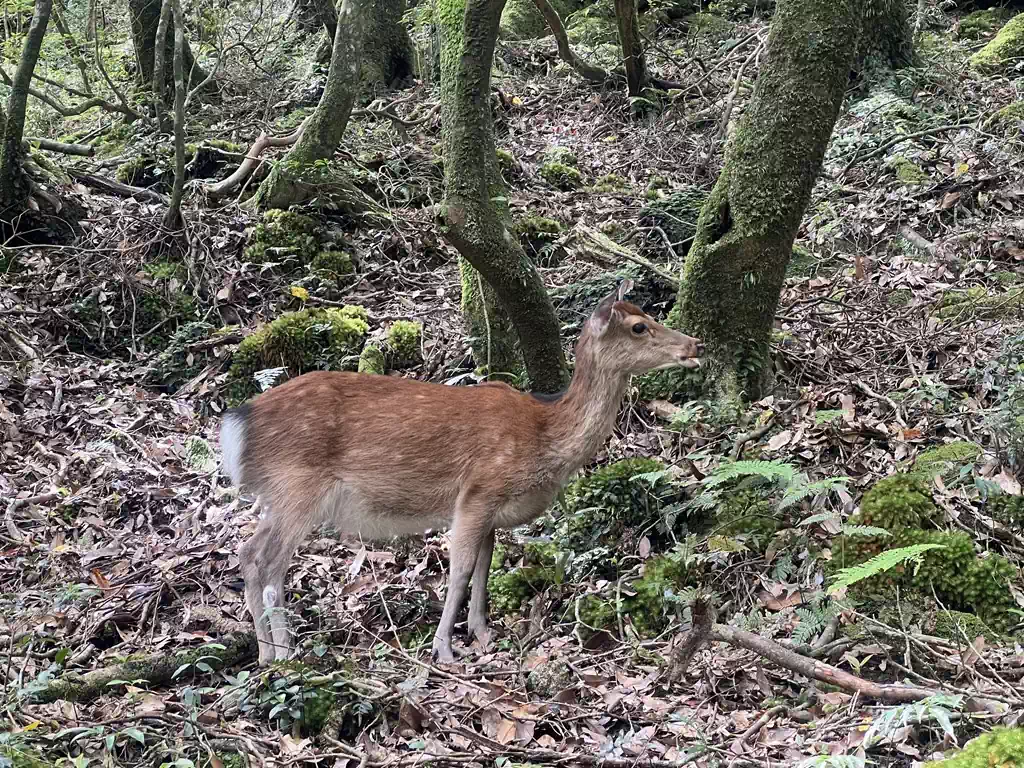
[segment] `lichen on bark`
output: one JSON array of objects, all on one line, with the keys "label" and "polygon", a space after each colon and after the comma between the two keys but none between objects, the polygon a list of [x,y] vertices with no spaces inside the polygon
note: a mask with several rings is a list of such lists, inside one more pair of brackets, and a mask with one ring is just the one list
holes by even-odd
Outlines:
[{"label": "lichen on bark", "polygon": [[780,0],[774,16],[762,68],[752,98],[727,149],[723,170],[698,220],[696,236],[684,266],[678,301],[670,319],[676,326],[706,341],[708,379],[726,394],[758,398],[770,382],[769,335],[793,243],[821,165],[840,108],[854,51],[857,14],[855,0]]},{"label": "lichen on bark", "polygon": [[[445,176],[445,199],[439,215],[444,235],[494,292],[499,301],[487,307],[494,367],[495,331],[502,327],[501,307],[516,331],[525,366],[533,387],[542,391],[559,391],[565,383],[565,366],[560,343],[558,322],[541,278],[510,230],[511,219],[497,162],[490,102],[490,74],[503,0],[437,0],[436,13],[441,40],[441,98]],[[475,310],[471,289],[468,308],[471,326],[483,319]],[[475,276],[462,267],[463,285],[471,287]]]}]

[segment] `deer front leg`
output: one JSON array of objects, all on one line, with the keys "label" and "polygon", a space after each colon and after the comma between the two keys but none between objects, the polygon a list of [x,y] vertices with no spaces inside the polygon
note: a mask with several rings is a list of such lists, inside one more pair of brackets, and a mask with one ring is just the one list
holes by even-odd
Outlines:
[{"label": "deer front leg", "polygon": [[495,539],[495,532],[492,528],[485,536],[477,555],[471,583],[471,595],[469,607],[467,629],[478,641],[482,648],[486,649],[490,638],[487,625],[488,580]]},{"label": "deer front leg", "polygon": [[476,565],[477,557],[485,537],[491,529],[491,517],[483,503],[469,503],[465,500],[460,500],[455,517],[451,540],[449,585],[441,618],[433,642],[433,656],[438,662],[453,663],[454,659],[451,642],[457,614],[465,598],[470,578]]}]

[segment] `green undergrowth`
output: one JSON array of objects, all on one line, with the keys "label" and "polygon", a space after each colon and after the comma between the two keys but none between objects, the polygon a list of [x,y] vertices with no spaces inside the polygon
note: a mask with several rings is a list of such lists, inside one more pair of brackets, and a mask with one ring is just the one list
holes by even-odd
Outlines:
[{"label": "green undergrowth", "polygon": [[947,768],[1024,768],[1024,728],[1009,728],[1001,726],[968,742],[962,750],[945,759],[926,763],[926,765]]},{"label": "green undergrowth", "polygon": [[1018,14],[1012,18],[1004,25],[990,42],[972,56],[970,60],[970,66],[980,72],[987,73],[994,73],[1008,69],[1024,55],[1024,14]]},{"label": "green undergrowth", "polygon": [[260,386],[255,377],[259,372],[270,370],[276,372],[267,378],[267,383],[276,383],[312,370],[355,370],[368,328],[366,309],[357,305],[350,305],[342,308],[308,309],[286,313],[244,339],[234,353],[226,384],[227,397],[233,403],[241,402],[260,391]]},{"label": "green undergrowth", "polygon": [[975,286],[963,291],[950,291],[943,295],[935,306],[934,315],[940,318],[958,321],[973,319],[995,319],[1020,317],[1024,309],[1024,288],[1012,288],[1004,292],[992,293],[984,286]]},{"label": "green undergrowth", "polygon": [[[851,595],[875,607],[893,602],[893,592],[898,588],[909,588],[936,595],[947,608],[971,613],[997,632],[1005,632],[1015,621],[1011,610],[1015,604],[1009,588],[1009,581],[1018,576],[1017,569],[1002,556],[990,553],[982,558],[976,553],[973,539],[966,533],[941,531],[942,515],[932,499],[928,481],[937,465],[932,464],[925,473],[893,475],[878,482],[865,494],[858,513],[851,517],[850,524],[862,531],[837,537],[833,542],[831,568],[847,568],[864,563],[883,552],[921,545],[934,545],[938,547],[921,553],[919,562],[905,561],[888,570],[872,576],[851,587]],[[873,534],[872,529],[884,529],[888,535]]]}]

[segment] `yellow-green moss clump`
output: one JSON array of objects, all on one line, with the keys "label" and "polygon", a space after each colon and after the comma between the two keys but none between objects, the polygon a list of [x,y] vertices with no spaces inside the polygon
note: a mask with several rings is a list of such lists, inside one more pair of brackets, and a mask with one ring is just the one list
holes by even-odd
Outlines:
[{"label": "yellow-green moss clump", "polygon": [[931,633],[939,637],[963,643],[965,639],[970,642],[980,635],[993,644],[1005,641],[1005,636],[990,627],[978,617],[972,614],[959,611],[940,610],[936,613]]},{"label": "yellow-green moss clump", "polygon": [[354,272],[354,266],[351,256],[345,252],[333,250],[322,250],[317,252],[310,262],[310,270],[318,276],[336,280]]},{"label": "yellow-green moss clump", "polygon": [[366,343],[360,354],[357,369],[358,373],[364,373],[378,375],[384,375],[387,369],[386,358],[381,346],[377,343]]},{"label": "yellow-green moss clump", "polygon": [[685,20],[688,25],[688,33],[691,38],[712,43],[716,43],[726,39],[731,35],[735,27],[734,23],[718,15],[711,13],[703,12],[689,15]]},{"label": "yellow-green moss clump", "polygon": [[1021,125],[1024,120],[1024,100],[1020,100],[1003,107],[985,121],[985,128],[992,131],[998,131],[1006,135],[1018,135],[1021,130]]},{"label": "yellow-green moss clump", "polygon": [[525,546],[521,564],[504,571],[500,570],[504,558],[496,563],[492,556],[492,570],[488,579],[488,592],[491,609],[501,616],[517,612],[525,602],[542,592],[557,581],[556,561],[558,554],[558,548],[552,543],[530,543]]},{"label": "yellow-green moss clump", "polygon": [[916,459],[913,466],[913,473],[924,476],[929,480],[939,475],[947,479],[956,475],[964,465],[972,465],[982,455],[983,451],[977,444],[965,441],[954,441],[922,452]]},{"label": "yellow-green moss clump", "polygon": [[283,368],[287,370],[276,382],[314,370],[355,370],[368,327],[366,310],[360,306],[351,305],[338,309],[308,309],[284,314],[242,341],[233,356],[227,384],[228,397],[233,402],[241,402],[260,390],[253,376],[261,370]]},{"label": "yellow-green moss clump", "polygon": [[629,181],[621,175],[612,173],[604,175],[597,179],[596,183],[590,190],[601,193],[610,193],[630,190]]},{"label": "yellow-green moss clump", "polygon": [[1003,26],[994,38],[983,48],[972,56],[969,61],[971,67],[983,72],[995,72],[1009,68],[1024,55],[1024,14],[1018,14]]},{"label": "yellow-green moss clump", "polygon": [[537,252],[545,245],[556,239],[564,231],[561,223],[554,219],[541,216],[526,216],[517,219],[513,225],[513,230],[519,237],[522,243],[528,252]]},{"label": "yellow-green moss clump", "polygon": [[578,189],[583,186],[583,176],[579,170],[565,163],[554,161],[548,161],[541,166],[539,173],[544,180],[556,188],[566,191]]},{"label": "yellow-green moss clump", "polygon": [[420,349],[422,332],[422,323],[414,321],[398,320],[393,323],[387,332],[386,337],[388,352],[388,362],[391,368],[396,369],[409,366],[421,359]]},{"label": "yellow-green moss clump", "polygon": [[932,522],[939,512],[932,499],[928,484],[918,476],[906,474],[897,474],[878,481],[865,495],[861,503],[860,510],[851,521],[855,524],[867,525],[886,529],[890,531],[901,528],[919,528],[923,524]]},{"label": "yellow-green moss clump", "polygon": [[1000,494],[989,497],[985,505],[985,511],[990,517],[1011,528],[1019,528],[1024,527],[1024,496]]},{"label": "yellow-green moss clump", "polygon": [[511,151],[498,148],[495,152],[499,167],[504,172],[510,172],[516,169],[518,164],[514,155]]},{"label": "yellow-green moss clump", "polygon": [[317,223],[310,217],[290,211],[271,209],[264,213],[261,221],[253,230],[243,254],[243,260],[254,264],[277,263],[297,261],[299,265],[309,263],[320,254]]},{"label": "yellow-green moss clump", "polygon": [[902,155],[895,155],[889,162],[890,167],[893,169],[898,180],[904,184],[909,185],[919,185],[928,183],[930,180],[930,175],[918,165]]},{"label": "yellow-green moss clump", "polygon": [[963,750],[946,759],[927,763],[928,766],[945,766],[945,768],[1024,768],[1024,728],[995,727],[992,731],[972,740],[966,744]]}]

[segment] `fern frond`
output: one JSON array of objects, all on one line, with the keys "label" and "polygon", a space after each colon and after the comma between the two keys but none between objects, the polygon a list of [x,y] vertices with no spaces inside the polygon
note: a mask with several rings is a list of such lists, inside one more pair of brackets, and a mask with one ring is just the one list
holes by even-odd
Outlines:
[{"label": "fern frond", "polygon": [[795,468],[791,465],[780,462],[757,460],[753,461],[738,461],[723,465],[719,467],[703,481],[706,486],[714,487],[741,477],[756,476],[769,481],[777,481],[781,480],[787,484],[791,482],[796,473]]},{"label": "fern frond", "polygon": [[797,503],[810,496],[833,491],[841,488],[845,490],[850,479],[846,477],[827,478],[807,484],[794,484],[787,489],[779,505],[779,509],[784,509]]},{"label": "fern frond", "polygon": [[839,520],[840,516],[838,512],[834,511],[827,511],[813,515],[812,515],[802,520],[799,524],[799,526],[803,527],[830,520]]},{"label": "fern frond", "polygon": [[919,544],[882,552],[864,563],[840,570],[837,574],[833,583],[828,590],[828,594],[833,594],[841,589],[852,585],[890,569],[908,560],[914,560],[918,561],[923,553],[933,549],[944,549],[944,546],[935,544]]},{"label": "fern frond", "polygon": [[664,479],[671,480],[675,479],[676,474],[671,467],[664,469],[632,475],[630,479],[646,483],[653,485]]},{"label": "fern frond", "polygon": [[841,529],[843,534],[849,536],[891,536],[891,532],[886,529],[872,526],[860,525],[844,524]]}]

